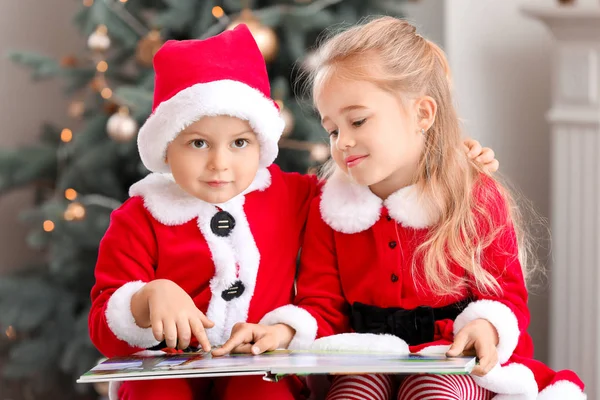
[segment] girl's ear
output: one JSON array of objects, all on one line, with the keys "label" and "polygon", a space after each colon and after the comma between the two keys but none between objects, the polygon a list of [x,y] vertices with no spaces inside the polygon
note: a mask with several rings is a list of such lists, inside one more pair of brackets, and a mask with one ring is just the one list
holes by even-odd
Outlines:
[{"label": "girl's ear", "polygon": [[434,123],[437,110],[437,103],[432,97],[428,96],[422,96],[416,100],[415,106],[417,110],[418,119],[417,124],[419,129],[429,130]]}]

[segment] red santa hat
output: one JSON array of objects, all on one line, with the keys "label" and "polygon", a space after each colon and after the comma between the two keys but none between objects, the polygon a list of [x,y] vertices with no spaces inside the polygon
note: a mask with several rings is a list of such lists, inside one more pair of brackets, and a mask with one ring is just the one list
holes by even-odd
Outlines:
[{"label": "red santa hat", "polygon": [[277,105],[270,97],[270,85],[264,60],[255,41],[247,27],[242,24],[233,29],[204,40],[167,41],[154,56],[155,81],[153,111],[140,130],[138,136],[138,147],[141,159],[148,170],[155,172],[171,172],[165,161],[166,147],[186,127],[205,116],[227,115],[247,120],[257,136],[260,146],[260,167],[268,167],[275,159],[278,152],[277,144],[285,127]]}]

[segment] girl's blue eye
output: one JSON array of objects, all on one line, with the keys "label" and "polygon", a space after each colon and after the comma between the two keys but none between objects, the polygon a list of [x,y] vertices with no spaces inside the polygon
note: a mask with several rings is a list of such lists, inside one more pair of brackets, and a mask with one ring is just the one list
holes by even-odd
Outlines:
[{"label": "girl's blue eye", "polygon": [[190,145],[194,148],[199,149],[207,147],[206,146],[206,142],[203,140],[198,139],[190,141]]},{"label": "girl's blue eye", "polygon": [[337,136],[339,132],[338,130],[333,130],[329,132],[329,133],[330,138],[332,136]]},{"label": "girl's blue eye", "polygon": [[363,125],[366,121],[368,119],[364,118],[363,119],[356,121],[355,121],[351,124],[355,127],[359,127]]},{"label": "girl's blue eye", "polygon": [[233,147],[236,148],[240,149],[245,147],[248,145],[249,141],[246,139],[238,139],[233,142]]}]

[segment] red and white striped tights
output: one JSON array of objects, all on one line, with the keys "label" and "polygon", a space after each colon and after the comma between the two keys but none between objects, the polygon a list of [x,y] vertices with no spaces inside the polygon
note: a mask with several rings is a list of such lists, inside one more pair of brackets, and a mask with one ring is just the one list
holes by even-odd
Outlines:
[{"label": "red and white striped tights", "polygon": [[399,389],[395,397],[397,387],[396,376],[390,375],[343,375],[334,378],[326,400],[390,400],[394,399],[401,400],[490,400],[493,394],[485,389],[479,387],[469,375],[412,375],[402,379]]}]

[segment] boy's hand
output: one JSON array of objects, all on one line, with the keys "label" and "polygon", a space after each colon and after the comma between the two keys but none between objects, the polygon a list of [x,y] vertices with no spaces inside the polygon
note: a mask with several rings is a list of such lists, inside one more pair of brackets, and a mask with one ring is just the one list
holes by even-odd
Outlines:
[{"label": "boy's hand", "polygon": [[287,348],[295,333],[294,329],[284,324],[280,324],[269,326],[245,323],[237,323],[234,326],[229,340],[221,347],[212,352],[213,356],[222,356],[231,353],[250,353],[256,355],[281,348]]},{"label": "boy's hand", "polygon": [[464,142],[466,149],[468,157],[483,165],[483,169],[488,173],[496,172],[499,168],[499,161],[495,159],[495,155],[494,151],[490,148],[482,148],[481,144],[477,141],[473,139],[469,139]]},{"label": "boy's hand", "polygon": [[193,333],[204,351],[210,351],[211,347],[204,328],[210,328],[215,325],[197,308],[189,295],[180,287],[172,281],[164,279],[158,279],[148,283],[133,296],[131,302],[132,312],[138,326],[143,327],[151,327],[155,338],[159,341],[165,340],[167,347],[184,349],[188,347]]},{"label": "boy's hand", "polygon": [[479,364],[475,367],[471,373],[478,376],[485,376],[498,362],[498,355],[496,347],[499,341],[498,334],[495,328],[491,323],[484,319],[477,319],[470,322],[457,333],[454,339],[454,342],[446,355],[452,357],[470,353],[474,350],[479,360]]}]

